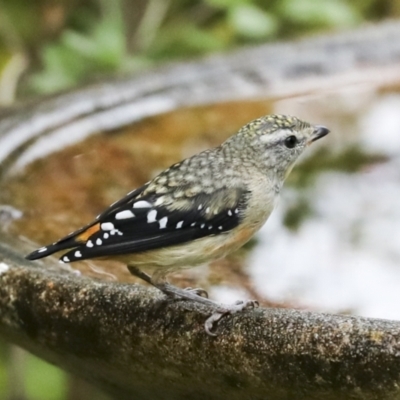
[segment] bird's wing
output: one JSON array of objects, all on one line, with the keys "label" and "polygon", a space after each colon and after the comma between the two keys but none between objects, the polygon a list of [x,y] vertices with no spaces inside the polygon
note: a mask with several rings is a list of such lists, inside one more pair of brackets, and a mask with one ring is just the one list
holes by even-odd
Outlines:
[{"label": "bird's wing", "polygon": [[200,192],[190,197],[183,195],[183,191],[178,188],[172,193],[157,194],[157,191],[149,191],[143,186],[111,206],[98,216],[94,222],[62,239],[50,246],[40,249],[28,256],[31,259],[36,259],[66,248],[74,248],[61,257],[62,261],[69,262],[91,258],[116,255],[135,253],[183,243],[207,236],[220,234],[231,230],[239,224],[246,206],[249,191],[242,187],[230,188],[222,187],[210,194]]}]

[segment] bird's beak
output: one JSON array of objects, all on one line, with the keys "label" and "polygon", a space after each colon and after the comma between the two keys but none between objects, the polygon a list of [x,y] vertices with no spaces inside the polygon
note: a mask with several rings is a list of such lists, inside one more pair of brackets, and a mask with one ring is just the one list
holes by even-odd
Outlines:
[{"label": "bird's beak", "polygon": [[309,143],[313,142],[327,135],[330,131],[330,130],[323,126],[315,126],[314,132],[311,135]]}]

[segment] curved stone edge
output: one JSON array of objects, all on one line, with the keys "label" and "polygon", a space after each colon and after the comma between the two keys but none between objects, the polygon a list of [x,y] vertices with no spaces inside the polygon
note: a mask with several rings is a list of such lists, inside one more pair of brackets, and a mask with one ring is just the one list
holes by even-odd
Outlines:
[{"label": "curved stone edge", "polygon": [[[85,88],[16,106],[0,115],[0,165],[24,143],[44,133],[58,131],[75,121],[74,130],[84,130],[87,135],[101,130],[105,131],[133,123],[146,117],[175,110],[180,107],[187,107],[229,101],[270,97],[334,88],[356,82],[361,83],[371,79],[384,80],[386,76],[391,77],[394,72],[389,70],[382,74],[382,67],[392,67],[400,62],[400,21],[390,21],[375,25],[363,26],[355,30],[302,39],[298,41],[268,44],[242,49],[230,54],[214,55],[197,61],[171,64],[139,75],[111,79],[105,82],[89,85]],[[376,72],[375,67],[380,67],[380,73]]]},{"label": "curved stone edge", "polygon": [[121,399],[135,398],[186,399],[244,399],[282,399],[286,398],[307,399],[400,399],[400,322],[280,309],[260,309],[225,318],[218,327],[216,338],[209,337],[204,331],[203,324],[210,312],[206,307],[167,299],[156,290],[139,285],[106,283],[39,266],[34,268],[23,260],[18,261],[9,248],[0,252],[11,256],[0,258],[0,333],[12,342],[63,368],[92,382]]}]

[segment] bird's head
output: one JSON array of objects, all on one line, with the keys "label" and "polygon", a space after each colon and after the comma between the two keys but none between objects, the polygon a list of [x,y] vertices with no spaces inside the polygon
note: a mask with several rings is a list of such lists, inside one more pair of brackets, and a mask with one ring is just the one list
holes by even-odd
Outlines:
[{"label": "bird's head", "polygon": [[237,137],[242,146],[246,148],[248,157],[252,157],[254,162],[261,168],[266,171],[273,171],[280,177],[284,179],[290,172],[296,160],[308,145],[328,134],[329,130],[323,126],[315,125],[302,121],[295,117],[282,115],[268,115],[255,120],[246,125],[238,132]]}]

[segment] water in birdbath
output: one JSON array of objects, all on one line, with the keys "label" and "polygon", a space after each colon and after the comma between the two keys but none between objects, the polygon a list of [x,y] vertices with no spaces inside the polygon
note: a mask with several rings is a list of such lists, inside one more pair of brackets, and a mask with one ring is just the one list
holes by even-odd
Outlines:
[{"label": "water in birdbath", "polygon": [[[218,145],[245,123],[262,115],[273,113],[292,114],[312,123],[325,125],[331,129],[331,134],[311,146],[295,168],[285,184],[279,204],[265,226],[245,247],[226,258],[205,266],[179,272],[171,276],[171,282],[180,286],[200,286],[208,290],[211,298],[228,302],[239,299],[256,298],[263,304],[299,307],[323,311],[348,312],[371,317],[400,318],[396,305],[400,299],[400,292],[396,289],[400,283],[400,209],[397,204],[400,194],[400,90],[359,86],[341,90],[263,101],[217,105],[182,110],[148,119],[115,132],[101,133],[27,164],[21,157],[18,171],[7,178],[0,188],[0,203],[12,208],[19,216],[2,225],[7,234],[23,241],[27,252],[54,241],[90,221],[106,207],[136,187],[141,185],[173,163],[209,147]],[[129,282],[136,281],[121,263],[91,259],[70,265],[71,270],[98,279]],[[56,263],[57,257],[39,261],[49,265]]]}]

